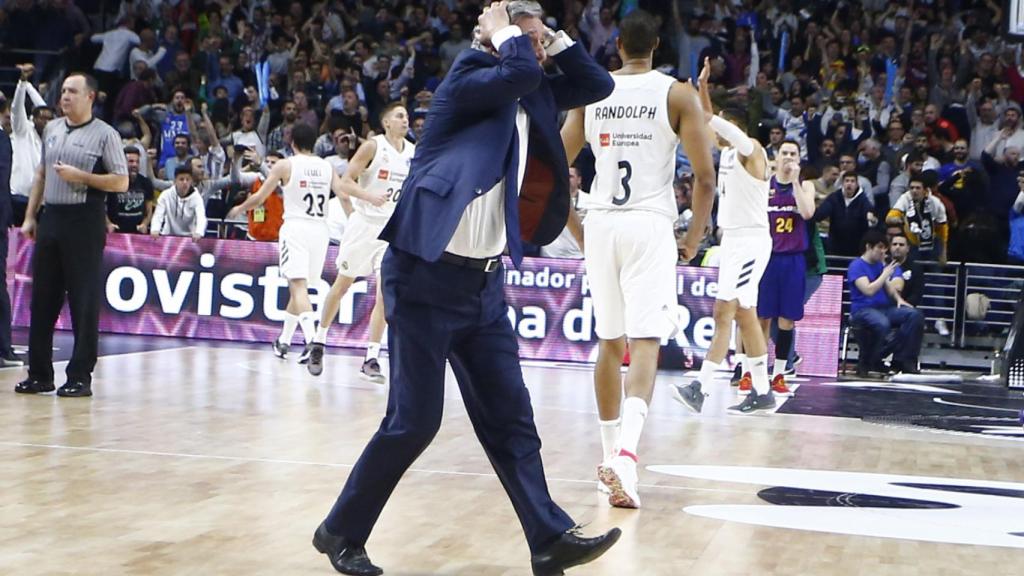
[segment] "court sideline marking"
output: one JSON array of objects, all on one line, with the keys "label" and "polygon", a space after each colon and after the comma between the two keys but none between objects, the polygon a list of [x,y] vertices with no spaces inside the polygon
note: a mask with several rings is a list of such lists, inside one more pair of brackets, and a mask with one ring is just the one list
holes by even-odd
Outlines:
[{"label": "court sideline marking", "polygon": [[[142,456],[154,456],[176,458],[229,461],[268,464],[276,464],[350,469],[355,465],[323,462],[268,458],[260,458],[237,456],[228,456],[125,449],[31,443],[8,441],[0,441],[0,446],[20,448],[34,448],[114,454],[124,454]],[[648,484],[638,484],[642,488],[654,489],[743,494],[749,494],[749,490],[733,490],[714,488],[701,488]],[[482,478],[497,478],[496,474],[492,473],[465,472],[416,468],[409,468],[408,472]],[[596,485],[596,479],[582,480],[578,479],[545,477],[548,482],[577,483]]]}]

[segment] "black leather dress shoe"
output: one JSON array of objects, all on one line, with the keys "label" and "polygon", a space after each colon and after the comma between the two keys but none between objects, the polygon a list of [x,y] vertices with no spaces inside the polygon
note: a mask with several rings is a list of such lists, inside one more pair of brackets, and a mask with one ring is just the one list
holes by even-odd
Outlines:
[{"label": "black leather dress shoe", "polygon": [[313,536],[313,545],[317,551],[327,555],[334,569],[340,573],[352,576],[380,576],[384,571],[371,563],[363,546],[356,546],[351,544],[343,537],[334,535],[327,531],[325,524],[321,523]]},{"label": "black leather dress shoe", "polygon": [[63,397],[87,397],[92,396],[91,384],[82,383],[82,382],[69,381],[57,390],[57,395]]},{"label": "black leather dress shoe", "polygon": [[55,388],[53,382],[45,382],[29,378],[27,378],[16,385],[15,390],[16,393],[29,394],[34,394],[50,392],[54,391]]},{"label": "black leather dress shoe", "polygon": [[580,537],[578,527],[564,533],[543,551],[534,555],[532,559],[533,572],[535,576],[553,576],[562,575],[566,569],[593,561],[614,545],[621,535],[621,530],[617,528],[612,529],[603,535],[591,538]]}]

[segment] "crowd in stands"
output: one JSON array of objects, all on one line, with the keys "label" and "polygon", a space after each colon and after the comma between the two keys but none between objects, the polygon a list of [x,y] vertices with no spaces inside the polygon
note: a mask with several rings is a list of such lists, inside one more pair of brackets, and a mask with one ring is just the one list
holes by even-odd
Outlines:
[{"label": "crowd in stands", "polygon": [[[1019,45],[1007,40],[1004,9],[996,0],[881,0],[798,2],[791,0],[544,0],[550,27],[564,30],[611,71],[622,65],[615,48],[618,18],[640,6],[661,19],[661,38],[654,65],[682,80],[694,77],[705,58],[709,58],[715,107],[746,110],[748,132],[759,137],[771,157],[786,138],[801,145],[803,179],[814,181],[818,206],[815,217],[828,254],[858,257],[864,251],[860,241],[867,229],[901,225],[916,257],[935,261],[1024,262],[1024,163],[1024,120],[1021,113],[1024,91]],[[482,0],[332,0],[312,3],[263,0],[123,0],[102,26],[90,2],[69,0],[7,0],[0,9],[0,47],[47,51],[25,60],[17,86],[6,87],[17,158],[32,158],[25,148],[39,145],[37,133],[54,112],[62,73],[81,69],[98,77],[102,91],[95,114],[115,126],[136,158],[131,191],[109,203],[112,232],[168,233],[151,227],[159,193],[173,189],[182,166],[191,167],[192,189],[201,200],[187,203],[211,219],[220,218],[251,191],[272,161],[291,155],[291,129],[302,122],[320,130],[315,151],[342,171],[361,141],[382,130],[378,114],[389,102],[402,101],[411,115],[409,140],[417,140],[428,117],[432,93],[459,52],[469,48]],[[266,241],[277,237],[267,219],[280,218],[279,208],[254,210],[239,234]],[[681,228],[686,226],[690,183],[687,161],[680,148],[676,186]],[[584,153],[576,163],[583,192],[593,177],[593,158]],[[26,161],[16,162],[12,193],[27,197]],[[257,63],[269,67],[269,91],[259,94]]]}]

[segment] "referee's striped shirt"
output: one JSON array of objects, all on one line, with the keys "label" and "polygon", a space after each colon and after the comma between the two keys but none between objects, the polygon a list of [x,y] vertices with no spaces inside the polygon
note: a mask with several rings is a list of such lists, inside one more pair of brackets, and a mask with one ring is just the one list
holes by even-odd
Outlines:
[{"label": "referee's striped shirt", "polygon": [[60,162],[94,174],[109,174],[128,175],[127,163],[120,134],[104,121],[94,118],[84,124],[74,127],[68,125],[66,118],[58,118],[49,122],[44,130],[42,150],[42,164],[45,168],[44,204],[53,205],[84,204],[90,193],[105,195],[106,192],[90,188],[81,183],[73,184],[67,182],[56,173],[55,164]]}]

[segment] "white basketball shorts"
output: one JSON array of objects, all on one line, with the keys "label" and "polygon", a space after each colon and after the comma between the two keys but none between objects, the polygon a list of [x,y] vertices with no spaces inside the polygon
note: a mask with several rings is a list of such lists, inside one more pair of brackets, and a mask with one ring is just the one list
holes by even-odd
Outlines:
[{"label": "white basketball shorts", "polygon": [[602,339],[615,339],[624,335],[630,338],[661,338],[671,336],[678,326],[678,300],[675,288],[678,254],[672,223],[666,216],[646,211],[603,211],[593,210],[588,213],[584,231],[586,271],[594,308],[597,336]]},{"label": "white basketball shorts", "polygon": [[385,241],[379,239],[379,235],[387,222],[376,223],[369,221],[356,211],[350,217],[341,239],[336,263],[339,274],[352,278],[364,277],[379,271],[382,259],[388,245]]},{"label": "white basketball shorts", "polygon": [[722,242],[718,253],[720,257],[717,300],[727,301],[738,300],[739,305],[744,308],[750,308],[757,305],[759,283],[771,256],[772,248],[772,239],[767,229],[733,230],[728,229],[723,232]]},{"label": "white basketball shorts", "polygon": [[279,267],[281,276],[289,280],[305,279],[309,284],[321,279],[329,242],[329,234],[326,224],[310,220],[286,220],[279,231]]}]

